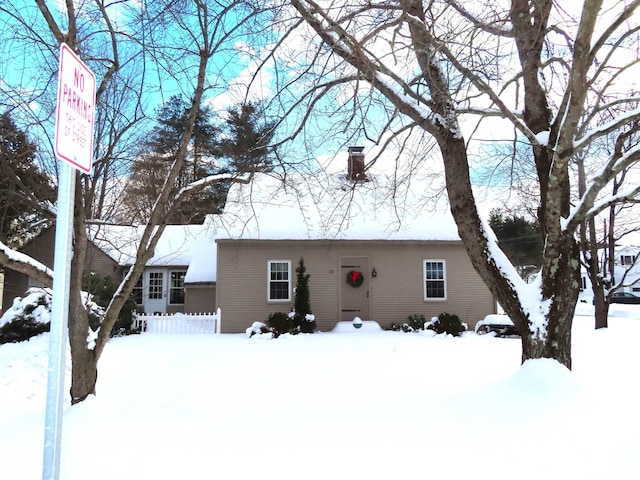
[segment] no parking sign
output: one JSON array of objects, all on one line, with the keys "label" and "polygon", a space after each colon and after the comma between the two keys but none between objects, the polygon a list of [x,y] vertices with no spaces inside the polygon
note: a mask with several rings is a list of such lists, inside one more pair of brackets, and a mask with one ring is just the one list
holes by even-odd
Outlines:
[{"label": "no parking sign", "polygon": [[92,167],[96,84],[95,75],[77,56],[70,47],[63,43],[60,49],[59,75],[55,139],[55,153],[60,159],[68,162],[85,173],[90,173]]}]

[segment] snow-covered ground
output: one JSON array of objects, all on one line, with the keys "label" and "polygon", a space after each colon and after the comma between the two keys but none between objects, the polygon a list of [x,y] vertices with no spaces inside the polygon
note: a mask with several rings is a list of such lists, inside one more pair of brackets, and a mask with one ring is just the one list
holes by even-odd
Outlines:
[{"label": "snow-covered ground", "polygon": [[[207,335],[173,336],[152,333],[110,340],[100,364],[97,396],[64,411],[61,478],[66,480],[131,479],[426,479],[640,479],[640,386],[637,381],[640,364],[640,311],[634,306],[614,306],[609,329],[594,332],[590,306],[582,303],[574,328],[573,373],[550,360],[531,361],[520,367],[520,339],[467,334],[461,338],[414,333],[359,331],[281,337],[276,340],[250,339],[243,335]],[[47,333],[24,343],[0,345],[0,478],[10,480],[41,479],[48,338]]]}]

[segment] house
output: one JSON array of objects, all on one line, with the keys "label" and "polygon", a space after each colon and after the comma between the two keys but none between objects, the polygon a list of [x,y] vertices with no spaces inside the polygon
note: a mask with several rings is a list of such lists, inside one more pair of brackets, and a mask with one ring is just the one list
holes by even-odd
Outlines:
[{"label": "house", "polygon": [[[345,174],[315,173],[307,176],[289,174],[282,178],[268,173],[257,174],[249,185],[235,184],[230,188],[224,213],[206,218],[214,231],[217,254],[215,277],[216,287],[216,304],[223,313],[222,329],[224,333],[242,332],[255,321],[266,321],[271,312],[288,312],[292,309],[298,262],[303,258],[310,281],[310,301],[319,331],[332,330],[339,321],[352,321],[354,317],[376,321],[382,326],[406,321],[408,315],[423,314],[427,319],[445,312],[456,314],[471,328],[486,315],[497,311],[494,298],[471,265],[450,214],[431,211],[420,185],[397,184],[385,176],[365,173],[362,148],[351,149]],[[205,254],[193,257],[197,265],[213,265],[214,259]]]},{"label": "house", "polygon": [[[133,296],[138,306],[138,311],[156,314],[187,312],[215,312],[215,282],[198,281],[193,283],[189,292],[189,302],[195,310],[186,309],[187,297],[185,285],[193,254],[202,245],[208,245],[208,256],[215,255],[215,246],[207,225],[167,225],[155,249],[153,257],[149,260],[133,292]],[[144,230],[145,226],[99,225],[90,226],[88,235],[92,243],[96,245],[120,266],[120,280],[135,260],[135,254]]]},{"label": "house", "polygon": [[[51,227],[44,230],[38,235],[28,241],[20,251],[52,269],[54,261],[55,228]],[[5,310],[11,307],[14,298],[23,296],[28,288],[42,286],[39,282],[24,274],[7,268],[4,272],[4,284],[2,305]],[[105,277],[121,278],[121,269],[117,262],[94,244],[90,242],[87,249],[86,258],[86,273],[93,272]]]},{"label": "house", "polygon": [[634,246],[625,246],[617,249],[614,269],[616,281],[621,281],[624,277],[624,287],[619,291],[633,293],[640,296],[640,260],[638,256],[640,252],[640,247]]},{"label": "house", "polygon": [[[640,260],[638,256],[640,253],[640,247],[629,245],[624,246],[616,246],[616,251],[614,261],[614,276],[616,284],[622,282],[622,286],[617,290],[620,292],[631,293],[640,296]],[[586,302],[590,300],[593,295],[593,289],[586,268],[583,266],[581,270],[581,285],[580,298],[584,298]]]},{"label": "house", "polygon": [[[378,322],[381,326],[404,322],[409,315],[422,314],[428,319],[444,312],[458,315],[470,328],[487,315],[496,311],[495,300],[471,265],[451,215],[435,208],[424,180],[411,182],[365,172],[363,148],[350,148],[346,166],[341,173],[330,173],[324,170],[306,174],[258,173],[250,184],[234,184],[230,189],[223,214],[208,216],[203,225],[168,225],[134,292],[139,308],[147,313],[204,312],[222,311],[222,332],[241,333],[255,321],[265,321],[273,312],[289,312],[293,306],[296,269],[302,257],[310,278],[310,301],[319,331],[329,331],[340,321],[350,321],[357,317]],[[120,279],[132,261],[144,227],[92,225],[87,234],[95,251],[95,263],[103,262],[100,272]],[[44,264],[52,265],[53,249],[50,241],[40,246],[49,255]],[[24,288],[17,288],[18,295],[22,295]]]},{"label": "house", "polygon": [[[194,284],[190,291],[191,303],[196,310],[186,310],[185,278],[190,265],[193,249],[204,241],[208,245],[209,254],[215,254],[215,245],[212,239],[207,236],[206,228],[202,225],[167,225],[165,230],[133,293],[139,310],[149,313],[208,312],[215,311],[215,282],[211,283]],[[120,282],[135,258],[135,253],[144,229],[144,226],[131,226],[100,224],[93,224],[88,227],[87,234],[89,241],[85,265],[87,274],[94,273],[111,279],[115,282]],[[21,251],[51,268],[54,261],[55,229],[51,228],[44,231],[25,245]],[[3,305],[7,308],[12,304],[15,297],[22,296],[29,287],[40,286],[36,281],[21,273],[6,268],[5,275],[5,286],[3,294]]]}]

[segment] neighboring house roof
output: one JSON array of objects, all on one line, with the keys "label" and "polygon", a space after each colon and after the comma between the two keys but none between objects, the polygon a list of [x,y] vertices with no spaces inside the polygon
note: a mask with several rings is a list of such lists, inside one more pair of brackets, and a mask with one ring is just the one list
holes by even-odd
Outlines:
[{"label": "neighboring house roof", "polygon": [[[167,267],[174,266],[186,266],[190,264],[195,246],[204,239],[208,238],[209,245],[213,243],[212,237],[208,235],[209,225],[167,225],[156,247],[154,255],[147,264],[147,266]],[[121,265],[131,265],[135,258],[135,254],[144,230],[145,226],[131,226],[96,224],[89,227],[88,235],[90,240],[117,262]]]},{"label": "neighboring house roof", "polygon": [[283,178],[264,173],[257,174],[249,184],[235,184],[230,188],[223,214],[210,216],[205,223],[215,224],[216,238],[279,240],[285,239],[402,240],[437,240],[460,241],[454,220],[448,211],[437,212],[428,206],[433,203],[424,193],[430,189],[416,180],[412,185],[395,185],[392,178],[380,175],[369,177],[369,181],[359,182],[347,181],[344,174],[287,175]]}]

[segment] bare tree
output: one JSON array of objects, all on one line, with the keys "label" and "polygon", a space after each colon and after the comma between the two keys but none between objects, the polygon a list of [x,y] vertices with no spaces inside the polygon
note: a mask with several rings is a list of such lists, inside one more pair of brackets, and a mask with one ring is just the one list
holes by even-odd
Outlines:
[{"label": "bare tree", "polygon": [[[99,133],[105,142],[96,142],[96,171],[105,173],[121,165],[121,146],[133,137],[126,135],[143,115],[143,91],[155,88],[162,95],[162,81],[189,92],[190,103],[185,129],[165,183],[159,193],[137,250],[135,261],[122,282],[108,307],[94,347],[87,345],[88,320],[86,311],[81,299],[81,289],[87,243],[86,221],[96,215],[103,215],[109,184],[76,173],[76,189],[74,223],[74,244],[71,272],[70,312],[68,322],[72,361],[71,400],[76,404],[95,392],[98,361],[122,307],[130,295],[146,263],[150,259],[166,225],[167,214],[177,209],[188,197],[217,182],[247,182],[249,176],[227,174],[209,176],[187,185],[177,192],[172,188],[184,162],[197,114],[205,98],[205,93],[214,86],[217,75],[210,81],[211,60],[214,55],[232,47],[234,41],[252,31],[260,31],[251,23],[258,22],[262,9],[246,1],[238,0],[225,5],[198,0],[178,0],[139,7],[116,2],[107,6],[99,0],[78,4],[71,0],[65,1],[66,11],[54,11],[44,0],[37,0],[36,4],[47,29],[30,29],[29,41],[37,46],[49,65],[48,75],[37,78],[36,85],[44,92],[55,88],[56,57],[59,42],[65,42],[91,66],[98,79],[96,102],[105,120]],[[21,257],[0,243],[0,263],[37,279],[46,286],[52,284],[52,272],[36,262]],[[25,7],[8,10],[11,17],[23,25],[31,24],[34,12]],[[124,66],[135,63],[145,81],[145,85],[129,83],[132,77],[123,72]],[[133,106],[122,110],[117,102],[133,91]],[[163,80],[154,85],[150,80],[155,75]]]},{"label": "bare tree", "polygon": [[[633,68],[637,63],[637,1],[609,2],[586,0],[569,13],[553,0],[512,0],[508,2],[460,2],[453,0],[392,0],[319,3],[313,0],[290,0],[298,15],[282,14],[283,25],[291,18],[279,46],[295,52],[282,62],[286,67],[278,98],[288,119],[308,120],[313,109],[323,110],[325,127],[338,118],[343,132],[356,127],[358,135],[381,142],[425,134],[435,140],[442,160],[450,208],[472,264],[522,334],[522,360],[548,356],[571,368],[571,326],[580,285],[580,255],[577,237],[579,226],[613,203],[638,196],[638,185],[601,199],[602,190],[624,169],[636,164],[640,156],[638,148],[626,144],[606,158],[598,158],[601,166],[578,199],[573,167],[576,155],[603,135],[620,135],[625,127],[640,116],[628,83],[633,81]],[[469,157],[489,131],[492,141],[525,142],[537,175],[538,215],[544,241],[543,262],[535,284],[526,285],[495,243],[495,237],[480,214],[472,186]],[[611,121],[599,126],[590,114],[594,109],[611,112]],[[305,133],[302,125],[292,131],[291,138]],[[306,51],[295,50],[292,44],[308,46]]]}]

